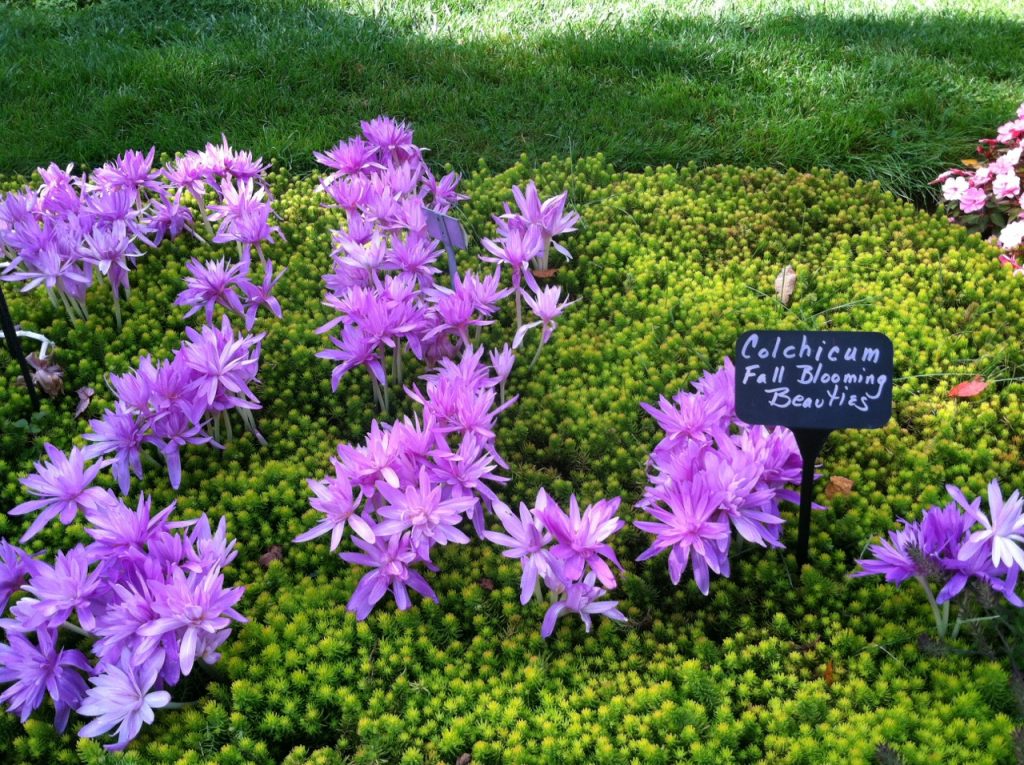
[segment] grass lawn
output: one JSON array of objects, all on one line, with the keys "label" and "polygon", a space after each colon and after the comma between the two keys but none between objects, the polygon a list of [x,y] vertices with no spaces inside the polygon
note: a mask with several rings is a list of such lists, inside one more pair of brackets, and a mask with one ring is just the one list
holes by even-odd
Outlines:
[{"label": "grass lawn", "polygon": [[22,172],[51,161],[96,164],[129,147],[154,145],[169,152],[199,146],[226,131],[232,143],[278,159],[295,171],[311,167],[311,152],[355,131],[357,120],[385,112],[411,121],[436,161],[467,170],[483,157],[492,167],[506,167],[525,151],[535,158],[602,153],[620,170],[687,162],[840,169],[922,202],[929,192],[921,185],[947,165],[969,154],[976,138],[990,135],[1024,97],[1019,64],[1024,38],[1024,4],[992,0],[914,2],[853,0],[844,3],[778,2],[583,2],[576,0],[341,2],[286,0],[229,3],[198,0],[100,1],[82,10],[61,12],[11,4],[0,6],[0,170]]}]

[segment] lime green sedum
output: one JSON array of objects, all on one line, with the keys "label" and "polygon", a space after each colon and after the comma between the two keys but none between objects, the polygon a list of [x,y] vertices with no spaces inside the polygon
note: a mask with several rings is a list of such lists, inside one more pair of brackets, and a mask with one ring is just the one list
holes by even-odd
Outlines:
[{"label": "lime green sedum", "polygon": [[[295,546],[288,541],[313,523],[304,479],[324,474],[337,441],[360,439],[375,414],[366,373],[352,373],[332,395],[329,363],[312,356],[325,342],[312,331],[330,315],[320,301],[336,213],[323,210],[312,181],[274,172],[271,179],[288,241],[267,251],[288,272],[279,285],[284,320],[266,321],[258,423],[270,443],[262,449],[247,435],[221,451],[200,447],[185,449],[179,506],[183,515],[227,516],[241,547],[232,577],[249,589],[240,607],[252,619],[226,644],[225,657],[207,678],[198,673],[175,688],[176,700],[198,700],[189,709],[161,714],[125,754],[106,754],[96,742],[56,735],[45,715],[23,727],[11,716],[0,716],[0,761],[7,763],[301,764],[453,763],[467,753],[474,763],[872,763],[877,745],[887,743],[909,764],[1013,764],[1012,733],[1019,715],[1006,664],[982,657],[920,650],[917,637],[930,630],[930,615],[918,592],[846,577],[868,539],[941,498],[946,481],[979,493],[992,476],[1018,487],[1022,433],[1021,385],[1024,284],[999,267],[994,248],[870,185],[824,171],[804,173],[722,167],[618,174],[600,157],[520,164],[498,174],[481,167],[466,183],[465,223],[473,240],[494,232],[490,219],[514,185],[535,177],[543,195],[567,188],[584,226],[565,242],[577,258],[556,278],[580,303],[573,307],[533,371],[516,368],[509,385],[523,397],[501,421],[499,447],[512,466],[509,503],[532,497],[541,484],[562,500],[574,489],[583,502],[622,493],[628,519],[645,478],[644,461],[659,434],[637,404],[674,392],[723,360],[741,331],[755,327],[877,330],[893,338],[897,370],[893,420],[884,430],[837,433],[824,455],[823,477],[845,475],[855,487],[814,517],[810,566],[799,583],[792,554],[739,547],[732,580],[715,580],[706,599],[692,585],[671,587],[664,558],[633,564],[648,540],[630,526],[615,541],[628,570],[619,594],[632,624],[599,623],[591,636],[566,619],[548,642],[540,638],[543,604],[519,607],[518,566],[485,543],[439,549],[432,582],[441,600],[400,613],[383,606],[361,625],[343,607],[362,571],[330,556],[326,543]],[[88,323],[72,326],[38,294],[11,300],[18,321],[56,340],[68,392],[33,421],[12,360],[0,354],[0,509],[25,498],[16,478],[29,472],[45,438],[65,449],[78,442],[86,424],[73,418],[77,387],[95,387],[91,417],[113,402],[102,375],[127,370],[143,352],[166,357],[180,341],[183,324],[174,300],[189,256],[210,257],[220,250],[182,237],[144,258],[117,333],[108,292],[94,290]],[[995,381],[979,400],[949,400],[950,385],[975,373]],[[790,263],[800,279],[790,308],[773,298],[774,277]],[[161,505],[175,498],[154,456],[143,483]],[[46,531],[31,544],[52,550],[84,535],[77,526]],[[484,338],[498,344],[510,338],[511,315]],[[0,536],[17,537],[24,521],[1,516]],[[281,545],[283,559],[260,565],[272,545]]]}]

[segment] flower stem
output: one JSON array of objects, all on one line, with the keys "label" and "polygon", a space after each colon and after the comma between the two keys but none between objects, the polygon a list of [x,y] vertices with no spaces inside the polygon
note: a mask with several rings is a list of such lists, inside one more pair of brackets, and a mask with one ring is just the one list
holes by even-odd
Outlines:
[{"label": "flower stem", "polygon": [[516,308],[516,327],[517,331],[521,327],[522,323],[521,289],[517,289],[515,292]]},{"label": "flower stem", "polygon": [[944,604],[944,608],[939,607],[927,581],[921,574],[915,577],[925,593],[932,610],[938,634],[940,638],[945,638],[948,625],[948,620],[949,612],[948,603]]},{"label": "flower stem", "polygon": [[113,297],[113,306],[117,329],[120,330],[122,327],[122,318],[119,303],[119,293],[117,287],[111,282],[112,293]]},{"label": "flower stem", "polygon": [[169,711],[185,709],[195,705],[196,701],[177,702],[171,701],[161,708]]},{"label": "flower stem", "polygon": [[66,629],[76,634],[86,637],[93,637],[92,635],[81,628],[73,624],[69,620],[60,625],[60,628]]},{"label": "flower stem", "polygon": [[532,369],[536,363],[539,358],[542,349],[544,344],[543,339],[543,331],[540,337],[539,345],[529,365],[529,368]]}]

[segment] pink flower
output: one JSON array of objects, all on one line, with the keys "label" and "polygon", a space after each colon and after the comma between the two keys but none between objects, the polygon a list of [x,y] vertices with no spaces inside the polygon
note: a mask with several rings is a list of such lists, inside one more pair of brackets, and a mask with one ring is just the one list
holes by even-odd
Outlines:
[{"label": "pink flower", "polygon": [[1021,246],[1024,236],[1024,220],[1017,220],[1010,223],[1000,232],[999,239],[999,245],[1005,249],[1015,249]]},{"label": "pink flower", "polygon": [[963,193],[959,201],[961,211],[965,213],[972,213],[977,212],[985,208],[987,200],[987,194],[982,188],[972,187]]},{"label": "pink flower", "polygon": [[[943,197],[947,201],[959,201],[963,195],[969,188],[969,183],[967,179],[963,177],[949,177],[944,182],[942,186]],[[985,182],[979,180],[975,178],[976,182]]]},{"label": "pink flower", "polygon": [[993,191],[997,199],[1016,198],[1020,193],[1020,178],[1014,173],[1009,174],[998,175],[993,182]]}]

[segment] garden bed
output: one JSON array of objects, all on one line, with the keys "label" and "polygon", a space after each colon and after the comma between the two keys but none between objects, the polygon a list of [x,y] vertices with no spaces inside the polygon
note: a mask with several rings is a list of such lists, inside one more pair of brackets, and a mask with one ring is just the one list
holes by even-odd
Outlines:
[{"label": "garden bed", "polygon": [[[247,589],[239,608],[249,619],[226,644],[210,676],[195,673],[175,690],[175,699],[198,700],[189,710],[162,713],[125,754],[105,754],[99,743],[56,734],[49,722],[0,719],[0,760],[7,762],[272,763],[466,762],[549,763],[708,762],[871,763],[884,743],[908,763],[1012,763],[1014,719],[1021,715],[1006,661],[933,644],[930,612],[917,591],[849,577],[869,540],[944,498],[943,484],[956,483],[980,494],[990,478],[1019,475],[1022,437],[1020,280],[1008,278],[991,245],[868,184],[834,173],[691,167],[620,174],[596,157],[533,166],[525,159],[504,173],[481,169],[466,180],[460,213],[472,242],[495,233],[489,216],[511,198],[508,189],[534,178],[544,195],[566,190],[583,223],[565,242],[576,258],[553,278],[578,302],[534,368],[517,364],[507,385],[521,397],[500,424],[497,442],[512,474],[502,499],[514,507],[544,486],[558,500],[624,496],[622,518],[633,521],[658,429],[639,405],[674,393],[723,362],[741,331],[757,327],[883,331],[893,340],[897,372],[893,419],[883,430],[841,432],[826,452],[808,569],[799,574],[792,553],[747,546],[734,550],[732,579],[715,579],[706,598],[688,578],[673,587],[662,560],[634,563],[650,539],[630,524],[614,540],[624,567],[617,598],[628,623],[600,620],[591,634],[566,618],[547,641],[539,634],[544,605],[519,606],[519,566],[486,543],[440,548],[430,581],[439,598],[398,613],[388,601],[361,624],[344,607],[363,571],[328,554],[326,541],[291,545],[314,521],[305,480],[326,473],[337,442],[360,442],[378,413],[365,371],[349,374],[331,391],[331,364],[314,356],[325,344],[313,331],[332,316],[320,303],[338,218],[310,179],[270,172],[285,241],[264,249],[287,272],[277,288],[284,319],[265,323],[257,419],[266,447],[246,433],[221,451],[186,446],[177,493],[156,461],[140,485],[160,508],[176,498],[181,516],[227,517],[240,552],[227,576]],[[180,236],[140,262],[118,332],[109,295],[91,295],[89,320],[74,323],[36,295],[11,299],[15,319],[55,341],[67,391],[92,386],[91,417],[114,403],[103,375],[128,371],[143,353],[169,357],[183,338],[182,310],[173,305],[190,257],[220,257],[219,248]],[[34,419],[15,363],[4,353],[5,373],[0,383],[0,506],[12,507],[26,498],[17,478],[31,472],[43,439],[68,450],[84,431],[73,394],[47,403]],[[976,374],[993,382],[981,398],[962,402],[947,395],[952,385]],[[83,530],[49,526],[27,548],[59,548]],[[790,263],[799,279],[789,307],[774,297],[775,276]],[[498,347],[513,334],[508,308],[482,340]],[[28,523],[3,515],[0,536],[17,539]],[[850,479],[852,490],[824,495],[832,475]],[[796,525],[788,523],[782,537],[791,547]]]}]

